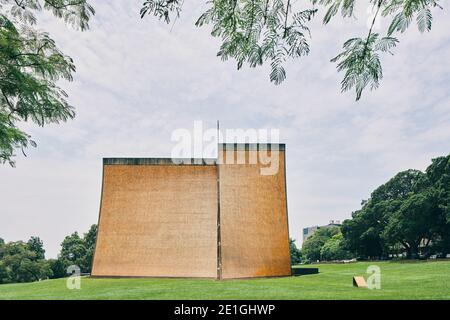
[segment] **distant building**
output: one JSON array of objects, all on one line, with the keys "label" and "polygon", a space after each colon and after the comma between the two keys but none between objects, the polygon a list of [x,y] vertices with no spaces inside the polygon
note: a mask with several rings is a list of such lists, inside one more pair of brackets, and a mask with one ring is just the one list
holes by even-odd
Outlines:
[{"label": "distant building", "polygon": [[327,225],[319,226],[315,226],[304,228],[303,229],[303,242],[305,241],[320,228],[326,228],[335,227],[335,226],[339,227],[341,226],[341,222],[338,220],[330,220],[329,224]]}]

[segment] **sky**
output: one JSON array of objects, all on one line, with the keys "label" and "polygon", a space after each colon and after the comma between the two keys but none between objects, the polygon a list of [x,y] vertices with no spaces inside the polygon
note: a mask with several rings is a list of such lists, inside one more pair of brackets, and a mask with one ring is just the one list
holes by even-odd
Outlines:
[{"label": "sky", "polygon": [[[287,189],[290,235],[301,245],[302,228],[350,218],[374,189],[400,171],[411,168],[424,170],[434,157],[450,154],[450,21],[445,10],[434,9],[433,29],[430,33],[420,34],[415,26],[399,36],[400,42],[393,55],[382,56],[384,78],[378,91],[366,91],[359,102],[354,101],[354,93],[340,93],[341,76],[330,61],[340,50],[344,41],[350,38],[367,34],[370,15],[365,2],[356,9],[357,20],[337,17],[326,27],[321,24],[321,11],[312,24],[311,52],[308,57],[286,63],[287,80],[279,87],[269,82],[269,66],[253,69],[246,67],[238,71],[233,61],[222,62],[216,55],[220,41],[211,37],[209,27],[196,28],[194,21],[206,8],[205,1],[185,2],[180,18],[173,24],[167,25],[151,17],[140,19],[139,12],[142,1],[91,1],[97,11],[87,32],[74,31],[48,13],[38,14],[38,28],[49,32],[63,52],[74,59],[77,69],[73,82],[59,83],[68,92],[70,103],[76,107],[76,118],[66,123],[41,127],[26,123],[21,125],[38,144],[38,148],[27,150],[27,158],[18,153],[16,169],[0,164],[0,237],[8,241],[26,240],[31,236],[39,236],[44,242],[47,257],[56,257],[64,237],[75,231],[83,233],[98,220],[101,186],[103,157],[169,157],[174,146],[170,133],[181,128],[192,130],[195,121],[202,121],[205,126],[214,127],[217,119],[223,128],[280,129],[280,142],[286,143],[287,171]],[[387,21],[381,21],[374,30],[381,32],[386,31]]]}]

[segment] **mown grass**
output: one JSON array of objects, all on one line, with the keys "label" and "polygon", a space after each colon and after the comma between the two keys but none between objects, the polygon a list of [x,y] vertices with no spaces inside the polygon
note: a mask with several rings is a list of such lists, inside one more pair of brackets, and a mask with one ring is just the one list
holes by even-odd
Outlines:
[{"label": "mown grass", "polygon": [[[221,281],[198,279],[105,279],[81,278],[81,290],[70,290],[66,288],[66,279],[49,280],[33,283],[0,285],[0,299],[202,299],[359,299],[450,299],[450,261],[435,261],[431,262],[362,262],[347,264],[329,264],[313,265],[320,268],[320,274],[294,277],[235,280],[229,280]],[[361,275],[367,277],[366,270],[368,266],[375,264],[381,268],[381,290],[373,290],[352,287],[352,276]]]}]

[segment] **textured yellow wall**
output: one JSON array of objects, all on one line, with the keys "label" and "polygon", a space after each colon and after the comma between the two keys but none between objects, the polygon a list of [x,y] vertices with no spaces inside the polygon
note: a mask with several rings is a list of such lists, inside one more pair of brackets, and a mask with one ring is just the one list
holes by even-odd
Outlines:
[{"label": "textured yellow wall", "polygon": [[[221,275],[223,279],[252,277],[287,276],[291,274],[290,263],[286,199],[284,146],[277,156],[278,163],[275,175],[263,175],[261,169],[268,166],[258,161],[260,152],[249,148],[245,151],[223,151],[220,144],[218,163],[233,159],[233,164],[185,165],[168,164],[167,159],[106,159],[104,166],[102,198],[96,247],[92,272],[92,276],[189,277],[218,277],[218,249],[217,219],[220,199]],[[237,152],[244,156],[245,164],[238,164]],[[218,189],[217,182],[218,177],[221,184]],[[258,163],[250,163],[256,159]]]},{"label": "textured yellow wall", "polygon": [[105,165],[104,170],[102,200],[98,235],[92,273],[93,276],[123,276],[216,277],[217,273],[217,195],[216,166],[171,165]]},{"label": "textured yellow wall", "polygon": [[261,175],[261,168],[266,166],[260,163],[250,164],[250,159],[259,159],[257,151],[220,151],[219,158],[224,162],[227,157],[236,161],[238,152],[245,156],[246,164],[219,164],[220,190],[221,238],[222,276],[224,279],[231,278],[274,276],[286,276],[291,274],[288,238],[288,230],[285,179],[285,156],[284,151],[278,151],[278,172],[274,175]]}]

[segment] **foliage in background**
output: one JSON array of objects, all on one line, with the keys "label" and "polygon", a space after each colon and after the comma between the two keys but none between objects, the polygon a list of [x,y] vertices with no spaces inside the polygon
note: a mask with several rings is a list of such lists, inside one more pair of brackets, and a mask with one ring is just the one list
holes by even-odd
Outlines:
[{"label": "foliage in background", "polygon": [[37,145],[29,135],[18,127],[22,122],[32,122],[40,126],[51,123],[58,123],[73,118],[75,114],[74,109],[67,101],[67,93],[55,84],[59,79],[72,80],[72,76],[75,71],[75,66],[72,59],[59,50],[55,43],[46,32],[39,31],[36,27],[37,20],[35,13],[44,9],[52,12],[55,17],[63,19],[67,24],[82,31],[88,29],[88,21],[94,13],[93,7],[83,0],[0,0],[0,162],[14,166],[15,149],[21,150],[25,156],[24,148]]},{"label": "foliage in background", "polygon": [[38,237],[33,237],[26,243],[21,241],[5,243],[1,238],[0,241],[0,284],[7,283],[38,281],[50,277],[52,274],[50,267],[44,257],[45,252],[42,247],[42,242]]},{"label": "foliage in background", "polygon": [[426,257],[433,253],[444,255],[450,252],[450,222],[448,208],[450,201],[450,155],[441,157],[432,160],[432,164],[427,168],[425,173],[418,170],[409,170],[401,172],[373,192],[369,200],[363,202],[362,208],[352,214],[352,218],[343,222],[342,230],[346,247],[360,257],[367,258],[388,258],[400,246],[409,258],[414,258],[420,256]]},{"label": "foliage in background", "polygon": [[92,266],[92,261],[95,243],[97,229],[97,225],[92,225],[88,232],[82,237],[76,232],[66,237],[61,244],[61,251],[58,258],[63,264],[65,268],[71,265],[75,265],[79,266],[82,273],[90,273]]},{"label": "foliage in background", "polygon": [[344,260],[353,258],[352,253],[345,249],[343,242],[343,238],[342,233],[339,232],[326,241],[320,250],[320,256],[322,261]]},{"label": "foliage in background", "polygon": [[38,237],[33,236],[28,240],[27,245],[27,249],[35,253],[36,255],[36,259],[45,259],[45,250],[43,246],[43,241]]},{"label": "foliage in background", "polygon": [[[283,66],[286,61],[299,58],[308,55],[310,48],[308,42],[310,35],[309,23],[319,10],[324,10],[323,24],[328,24],[334,16],[340,13],[343,18],[355,18],[354,10],[357,0],[320,0],[302,1],[280,0],[207,0],[208,9],[197,19],[196,26],[211,25],[211,36],[220,38],[222,43],[217,54],[222,60],[235,59],[239,70],[245,63],[252,68],[269,62],[271,67],[270,80],[279,85],[286,77],[286,72]],[[352,38],[344,43],[342,52],[330,61],[338,63],[337,70],[345,73],[341,85],[341,91],[355,90],[356,100],[360,100],[363,90],[368,87],[372,90],[378,88],[383,75],[380,57],[385,53],[392,53],[398,42],[396,34],[405,32],[414,20],[420,32],[430,31],[432,26],[432,9],[441,7],[438,0],[369,0],[364,3],[373,7],[374,16],[367,34],[359,37]],[[140,16],[152,15],[168,23],[180,15],[185,0],[144,0]],[[382,33],[374,32],[373,27],[380,17],[391,19],[390,26]]]},{"label": "foliage in background", "polygon": [[302,258],[302,254],[300,250],[296,245],[295,242],[295,240],[291,238],[289,238],[290,253],[291,261],[291,265],[296,265],[301,263]]},{"label": "foliage in background", "polygon": [[352,219],[345,220],[341,228],[342,235],[336,230],[325,228],[319,229],[303,243],[302,255],[310,262],[348,259],[354,257],[365,259],[386,259],[405,254],[407,258],[426,258],[433,254],[444,256],[450,253],[450,155],[434,159],[425,172],[412,169],[400,172],[387,182],[374,190],[369,199],[362,202],[362,208],[352,213]]},{"label": "foliage in background", "polygon": [[87,271],[86,272],[90,273],[92,268],[93,257],[95,249],[96,240],[97,232],[97,225],[95,224],[90,227],[90,228],[87,233],[85,233],[83,238],[86,248],[86,255],[85,262],[86,260],[85,266]]},{"label": "foliage in background", "polygon": [[37,237],[31,237],[27,243],[21,241],[5,243],[0,237],[0,284],[7,283],[26,282],[37,281],[50,278],[52,279],[66,277],[68,276],[67,269],[70,265],[76,265],[80,267],[82,273],[90,273],[92,266],[92,258],[96,239],[97,225],[92,225],[88,232],[87,231],[81,239],[77,232],[65,238],[61,245],[61,251],[57,259],[45,259],[45,251],[43,247],[43,241]]},{"label": "foliage in background", "polygon": [[310,236],[303,242],[302,249],[302,253],[305,259],[310,262],[314,262],[322,260],[321,255],[321,250],[325,243],[340,232],[339,227],[334,226],[332,227],[323,227],[318,229]]}]

